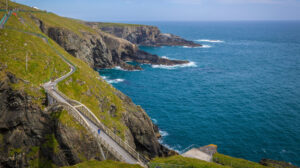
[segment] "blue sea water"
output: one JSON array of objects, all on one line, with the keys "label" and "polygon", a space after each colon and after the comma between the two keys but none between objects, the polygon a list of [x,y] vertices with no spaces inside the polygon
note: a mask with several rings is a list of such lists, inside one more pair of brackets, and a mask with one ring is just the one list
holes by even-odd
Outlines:
[{"label": "blue sea water", "polygon": [[206,46],[201,48],[173,47],[139,47],[145,51],[172,59],[188,60],[194,63],[183,67],[174,67],[143,65],[144,70],[131,72],[115,69],[98,71],[103,76],[117,88],[132,98],[135,103],[141,105],[162,131],[163,136],[162,143],[176,150],[181,151],[192,144],[199,146],[211,144],[217,144],[220,153],[255,161],[265,158],[287,161],[300,166],[300,22],[251,22],[150,22],[142,24],[156,25],[164,32],[173,33]]}]

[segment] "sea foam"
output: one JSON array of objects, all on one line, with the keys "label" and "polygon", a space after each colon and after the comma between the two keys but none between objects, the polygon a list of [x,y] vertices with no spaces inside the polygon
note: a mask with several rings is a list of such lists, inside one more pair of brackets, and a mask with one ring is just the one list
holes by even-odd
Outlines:
[{"label": "sea foam", "polygon": [[196,63],[194,62],[188,62],[190,63],[175,65],[152,65],[152,68],[156,68],[167,69],[173,69],[187,67],[197,67]]},{"label": "sea foam", "polygon": [[106,76],[102,76],[102,78],[106,81],[111,84],[114,83],[118,83],[126,81],[123,79],[117,78],[119,79],[108,79],[110,78]]},{"label": "sea foam", "polygon": [[202,45],[201,48],[211,48],[213,46],[207,45]]},{"label": "sea foam", "polygon": [[201,46],[195,47],[187,46],[183,46],[183,48],[193,48],[191,49],[200,48],[211,48],[213,46],[207,45],[203,45]]},{"label": "sea foam", "polygon": [[217,43],[221,43],[225,42],[221,40],[216,40],[204,39],[200,39],[198,40],[194,40],[200,42],[204,42]]},{"label": "sea foam", "polygon": [[168,132],[160,130],[159,131],[160,135],[163,137],[165,137],[169,135]]}]

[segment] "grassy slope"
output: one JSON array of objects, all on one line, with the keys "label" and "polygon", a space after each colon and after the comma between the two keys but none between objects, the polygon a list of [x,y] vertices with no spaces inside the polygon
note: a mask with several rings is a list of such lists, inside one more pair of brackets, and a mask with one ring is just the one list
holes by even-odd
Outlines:
[{"label": "grassy slope", "polygon": [[[17,89],[20,89],[25,91],[37,99],[45,96],[40,86],[43,83],[47,81],[51,78],[56,78],[64,74],[69,71],[68,66],[62,62],[59,56],[48,46],[46,42],[39,38],[31,35],[7,29],[2,29],[0,32],[0,62],[3,66],[7,66],[6,72],[10,72],[16,75],[18,78],[23,79],[24,82],[20,82],[13,86]],[[22,25],[15,16],[11,16],[11,17],[8,21],[6,26],[10,26],[16,28],[26,30],[31,29]],[[26,69],[26,54],[27,56],[28,64],[27,72]],[[42,104],[39,101],[38,104]]]},{"label": "grassy slope", "polygon": [[141,166],[137,165],[133,165],[119,162],[113,161],[100,161],[102,162],[98,161],[92,160],[90,161],[82,162],[82,163],[72,166],[62,167],[65,168],[142,168]]},{"label": "grassy slope", "polygon": [[[29,84],[21,83],[16,86],[16,89],[24,88],[28,93],[33,92],[30,90],[35,90],[36,93],[30,94],[37,97],[37,99],[46,97],[40,86],[40,85],[51,78],[53,79],[63,75],[69,71],[69,67],[61,59],[44,41],[37,37],[12,30],[4,29],[0,31],[0,49],[1,53],[0,62],[3,64],[7,64],[7,70],[15,74],[22,79],[28,81]],[[61,53],[68,59],[77,66],[77,71],[70,77],[58,85],[59,89],[71,98],[80,101],[92,110],[95,114],[104,124],[112,129],[123,138],[126,127],[120,120],[123,112],[124,112],[124,106],[121,99],[114,94],[117,90],[100,78],[98,73],[92,69],[84,62],[72,56],[50,39],[49,42]],[[6,28],[17,29],[38,33],[42,33],[32,19],[30,14],[43,20],[47,26],[55,26],[81,34],[81,31],[95,33],[94,30],[86,26],[77,20],[62,17],[49,13],[33,13],[17,12],[18,17],[24,18],[24,24],[20,22],[20,19],[12,15],[6,24]],[[111,108],[111,105],[117,106],[116,117],[111,117],[108,112]],[[28,56],[28,72],[25,71],[25,63],[26,53]],[[101,104],[99,103],[99,99],[101,99]]]},{"label": "grassy slope", "polygon": [[183,168],[230,168],[229,166],[225,166],[219,165],[215,163],[211,163],[203,161],[196,159],[181,157],[183,156],[177,155],[179,156],[174,156],[166,158],[155,158],[152,162],[151,160],[150,167],[152,168],[156,168],[154,167],[158,166],[162,168],[174,168],[178,167]]},{"label": "grassy slope", "polygon": [[233,168],[269,168],[258,163],[249,161],[244,159],[236,158],[221,154],[217,153],[213,155],[213,161],[220,164],[230,166]]},{"label": "grassy slope", "polygon": [[55,14],[51,13],[34,13],[34,16],[40,19],[40,20],[44,20],[42,21],[49,26],[54,27],[59,27],[70,30],[80,36],[82,36],[81,31],[83,31],[95,34],[96,33],[95,30],[81,23],[83,22],[75,19],[61,17]]},{"label": "grassy slope", "polygon": [[4,12],[0,11],[0,21],[6,12]]},{"label": "grassy slope", "polygon": [[[20,9],[26,10],[37,11],[41,11],[27,6],[25,5],[20,4],[12,2],[9,0],[8,1],[9,9],[19,8]],[[0,9],[6,9],[6,0],[0,0]]]}]

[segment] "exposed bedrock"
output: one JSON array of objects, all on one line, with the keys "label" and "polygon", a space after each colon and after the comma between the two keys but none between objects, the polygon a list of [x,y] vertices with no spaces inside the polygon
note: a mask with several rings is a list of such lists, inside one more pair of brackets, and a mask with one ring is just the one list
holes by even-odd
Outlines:
[{"label": "exposed bedrock", "polygon": [[135,44],[143,46],[186,46],[195,47],[200,46],[202,45],[184,39],[178,36],[171,34],[165,33],[161,33],[161,31],[155,26],[138,25],[124,24],[116,24],[110,23],[112,24],[97,22],[87,22],[86,24],[90,26],[95,29],[100,29],[105,32],[112,34],[120,38],[126,39],[127,40]]},{"label": "exposed bedrock", "polygon": [[41,30],[62,47],[69,53],[74,56],[84,61],[88,64],[93,68],[98,69],[113,68],[119,66],[126,70],[138,70],[143,69],[138,65],[132,65],[125,63],[128,61],[135,61],[141,63],[143,63],[169,65],[184,64],[189,61],[171,60],[165,59],[159,57],[159,56],[150,54],[146,52],[141,51],[136,45],[124,39],[116,37],[108,33],[103,32],[99,30],[96,30],[97,33],[82,31],[80,35],[76,33],[69,30],[58,27],[53,27],[45,25],[41,20],[36,19],[36,22],[39,26]]}]

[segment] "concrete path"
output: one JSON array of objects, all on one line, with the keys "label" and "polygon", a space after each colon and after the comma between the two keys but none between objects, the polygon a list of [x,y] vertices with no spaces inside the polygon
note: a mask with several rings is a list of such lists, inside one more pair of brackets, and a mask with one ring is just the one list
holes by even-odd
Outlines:
[{"label": "concrete path", "polygon": [[[49,82],[43,84],[43,86],[46,92],[52,96],[55,100],[61,103],[65,104],[70,107],[77,113],[76,116],[80,116],[80,117],[89,128],[89,130],[97,140],[97,137],[99,141],[100,137],[103,142],[104,140],[106,145],[107,145],[120,155],[123,161],[130,164],[139,164],[144,167],[146,163],[143,163],[139,162],[140,157],[139,156],[135,158],[112,138],[108,135],[106,134],[104,130],[101,130],[100,134],[98,134],[98,130],[102,128],[97,128],[97,126],[90,118],[86,116],[78,109],[76,108],[83,107],[84,107],[93,118],[95,121],[100,122],[94,114],[83,104],[77,101],[68,98],[57,90],[56,85],[70,76],[76,71],[76,67],[71,63],[62,55],[50,44],[45,36],[41,34],[31,32],[27,32],[22,30],[15,30],[18,31],[36,36],[44,40],[52,49],[56,51],[58,55],[62,58],[63,61],[69,65],[70,69],[70,71],[66,74],[53,81],[49,81]],[[9,17],[9,15],[8,14],[7,18],[3,18],[3,19],[0,26],[4,26],[4,25]],[[75,102],[75,106],[74,104],[69,102],[70,100]],[[11,10],[9,14],[11,14]],[[6,19],[5,21],[4,23],[4,19]]]},{"label": "concrete path", "polygon": [[76,107],[68,103],[68,101],[59,94],[56,92],[55,87],[53,89],[53,83],[49,83],[47,84],[48,88],[47,92],[51,92],[54,97],[55,95],[55,99],[60,102],[66,104],[75,108],[79,115],[87,121],[89,126],[93,131],[94,132],[92,132],[95,137],[99,136],[111,147],[122,156],[124,160],[128,163],[133,164],[139,164],[137,160],[135,159],[126,151],[109,136],[102,130],[101,129],[100,135],[96,133],[96,131],[97,133],[99,128],[88,118],[82,114],[79,110],[76,109]]},{"label": "concrete path", "polygon": [[185,157],[193,158],[209,162],[212,162],[213,158],[213,156],[217,151],[217,146],[212,144],[198,148],[193,148],[190,150],[182,154],[181,155]]}]

